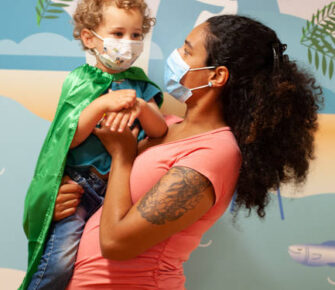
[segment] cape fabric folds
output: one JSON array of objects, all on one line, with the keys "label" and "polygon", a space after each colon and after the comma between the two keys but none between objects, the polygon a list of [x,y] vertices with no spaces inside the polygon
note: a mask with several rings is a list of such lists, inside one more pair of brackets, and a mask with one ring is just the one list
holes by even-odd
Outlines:
[{"label": "cape fabric folds", "polygon": [[[132,67],[125,71],[115,74],[106,73],[95,67],[86,64],[70,72],[63,84],[62,91],[54,119],[50,127],[40,153],[32,180],[25,199],[24,210],[23,225],[25,233],[28,239],[28,264],[26,276],[19,289],[26,289],[33,275],[36,270],[43,252],[49,228],[53,215],[54,206],[66,161],[66,157],[76,129],[78,121],[81,111],[95,99],[105,93],[110,86],[112,81],[116,81],[125,79],[148,82],[160,89],[157,85],[149,80],[143,70],[137,67]],[[162,97],[161,101],[158,105],[160,106],[162,102]]]}]

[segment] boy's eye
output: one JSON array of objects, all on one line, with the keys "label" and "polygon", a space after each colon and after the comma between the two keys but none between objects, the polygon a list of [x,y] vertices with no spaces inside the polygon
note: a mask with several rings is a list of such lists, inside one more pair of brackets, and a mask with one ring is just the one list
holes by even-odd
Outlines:
[{"label": "boy's eye", "polygon": [[140,33],[133,33],[132,38],[135,39],[142,39],[143,37],[144,36]]},{"label": "boy's eye", "polygon": [[117,37],[122,37],[123,35],[123,33],[121,32],[114,32],[113,35]]},{"label": "boy's eye", "polygon": [[185,55],[189,55],[190,54],[188,50],[185,48],[184,49],[184,53]]}]

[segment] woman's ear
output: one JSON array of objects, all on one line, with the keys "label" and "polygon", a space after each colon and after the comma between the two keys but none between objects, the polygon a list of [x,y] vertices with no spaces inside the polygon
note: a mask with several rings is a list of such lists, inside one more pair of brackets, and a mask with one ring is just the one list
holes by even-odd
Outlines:
[{"label": "woman's ear", "polygon": [[218,66],[220,67],[216,67],[212,74],[210,75],[209,82],[211,82],[213,88],[214,87],[222,87],[227,83],[229,76],[229,72],[227,68],[228,67],[222,66]]},{"label": "woman's ear", "polygon": [[96,47],[94,39],[94,35],[93,34],[89,29],[85,28],[83,28],[80,33],[81,39],[85,47],[89,49],[92,49]]}]

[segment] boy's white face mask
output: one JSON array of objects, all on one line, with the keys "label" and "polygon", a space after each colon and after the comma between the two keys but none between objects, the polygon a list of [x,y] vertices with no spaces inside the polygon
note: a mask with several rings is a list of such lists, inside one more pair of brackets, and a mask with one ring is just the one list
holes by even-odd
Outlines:
[{"label": "boy's white face mask", "polygon": [[115,70],[125,70],[129,68],[136,60],[139,56],[143,50],[143,40],[131,40],[123,39],[107,38],[103,38],[94,31],[91,32],[98,38],[103,41],[103,53],[99,53],[98,49],[93,49],[94,52],[99,59],[103,65],[110,69]]}]

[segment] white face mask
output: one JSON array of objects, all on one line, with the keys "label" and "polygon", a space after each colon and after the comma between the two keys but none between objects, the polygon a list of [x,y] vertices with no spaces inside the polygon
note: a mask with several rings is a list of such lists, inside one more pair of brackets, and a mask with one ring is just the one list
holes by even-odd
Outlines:
[{"label": "white face mask", "polygon": [[123,39],[107,38],[103,38],[94,31],[91,32],[98,38],[103,41],[103,53],[99,53],[98,49],[93,49],[94,52],[99,59],[103,65],[110,69],[115,70],[125,70],[129,68],[136,60],[139,56],[143,50],[143,40],[131,40]]},{"label": "white face mask", "polygon": [[211,66],[196,68],[191,68],[182,58],[176,48],[170,55],[167,60],[166,63],[164,77],[165,86],[168,93],[180,101],[184,102],[189,99],[192,95],[192,91],[208,87],[212,87],[212,83],[210,82],[207,84],[189,89],[184,86],[180,83],[181,80],[188,71],[195,71],[207,69],[212,69],[216,66]]}]

